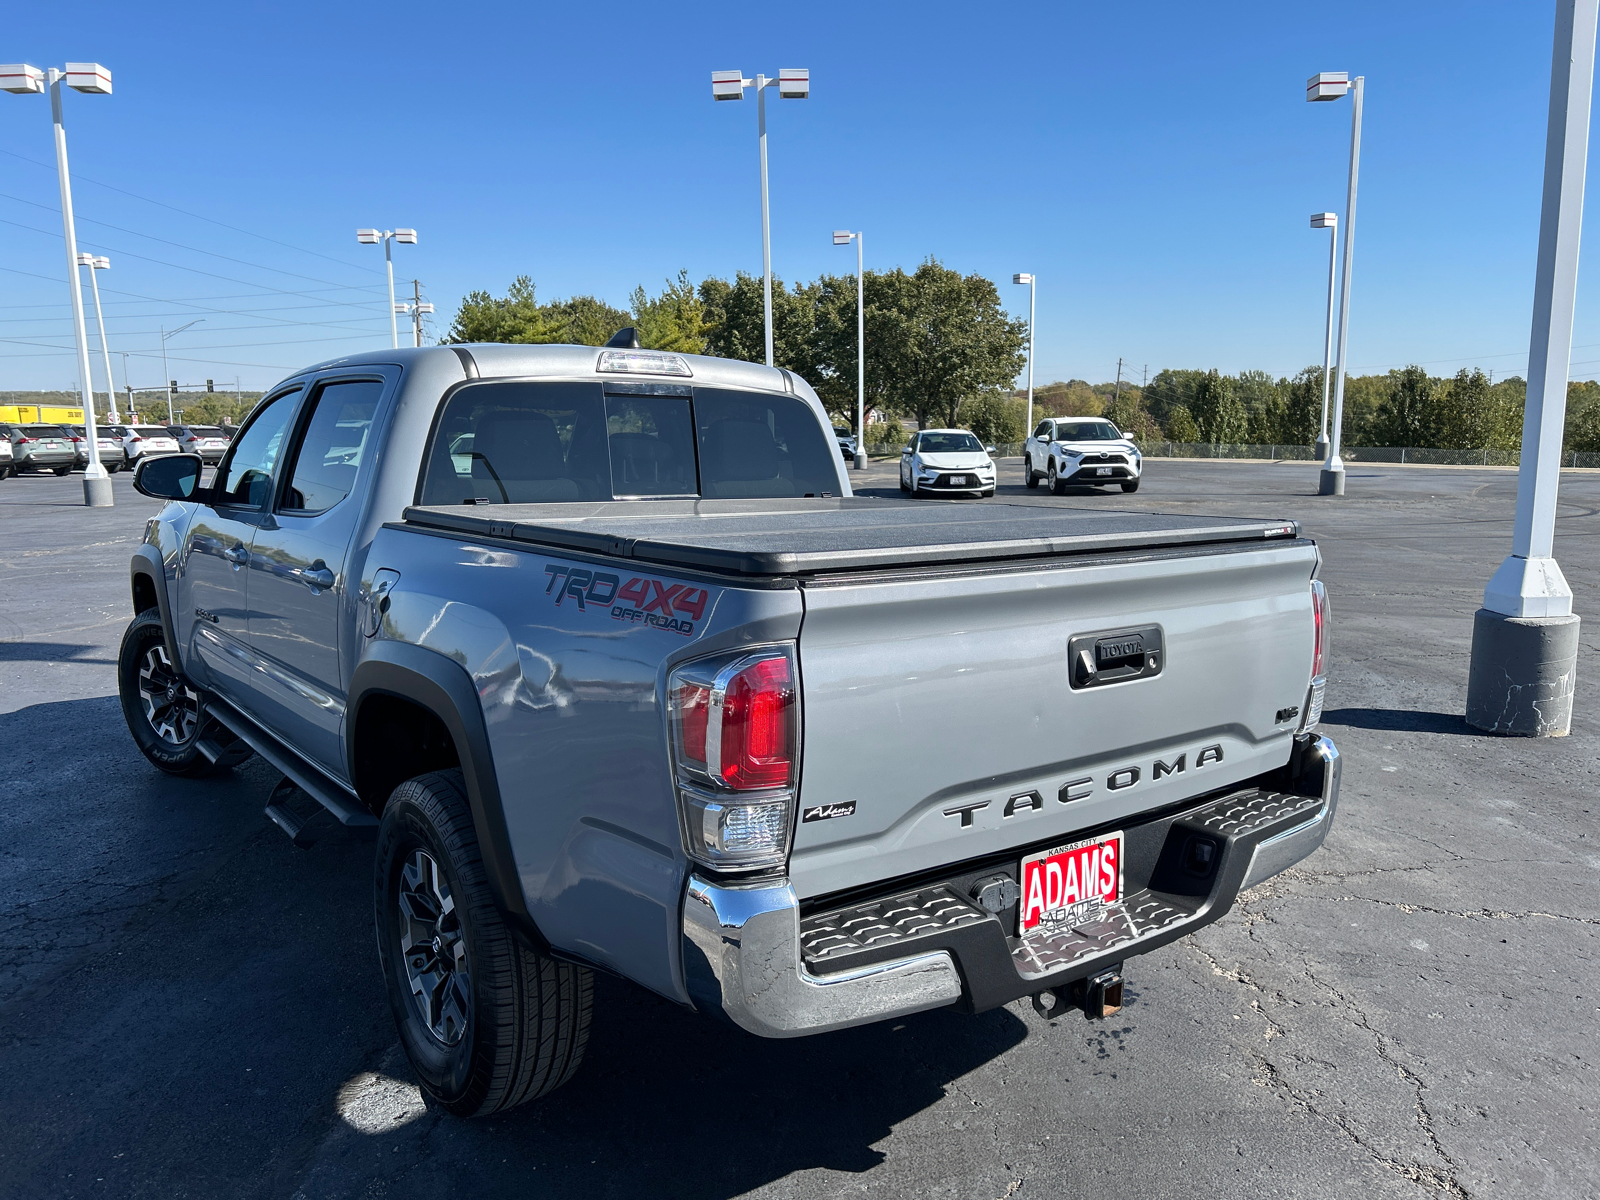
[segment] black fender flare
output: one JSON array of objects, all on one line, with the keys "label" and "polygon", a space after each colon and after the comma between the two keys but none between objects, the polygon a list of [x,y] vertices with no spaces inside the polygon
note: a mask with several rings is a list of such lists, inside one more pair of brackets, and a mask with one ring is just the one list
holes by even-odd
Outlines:
[{"label": "black fender flare", "polygon": [[375,695],[389,695],[414,704],[432,713],[445,726],[456,748],[488,879],[497,907],[516,931],[545,953],[550,948],[528,911],[514,859],[480,700],[468,672],[456,661],[434,650],[402,642],[382,639],[369,645],[361,662],[355,667],[348,692],[345,723],[347,766],[352,783],[357,782],[355,729],[363,701]]},{"label": "black fender flare", "polygon": [[142,543],[134,552],[130,562],[130,587],[133,603],[137,605],[137,579],[147,577],[154,592],[169,656],[180,674],[184,669],[175,628],[166,578],[165,564],[157,547]]}]

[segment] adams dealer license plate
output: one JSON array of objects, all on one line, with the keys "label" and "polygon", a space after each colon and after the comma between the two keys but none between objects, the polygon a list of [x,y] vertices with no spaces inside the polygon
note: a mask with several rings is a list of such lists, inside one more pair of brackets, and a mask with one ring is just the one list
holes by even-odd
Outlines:
[{"label": "adams dealer license plate", "polygon": [[1095,918],[1107,905],[1123,898],[1123,833],[1119,831],[1048,850],[1024,859],[1021,865],[1021,898],[1019,906],[1019,936],[1040,928],[1050,931],[1074,926]]}]

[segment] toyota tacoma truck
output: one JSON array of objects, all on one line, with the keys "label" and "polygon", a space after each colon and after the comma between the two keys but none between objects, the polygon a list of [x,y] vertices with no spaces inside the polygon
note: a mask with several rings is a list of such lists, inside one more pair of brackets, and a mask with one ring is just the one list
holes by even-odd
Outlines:
[{"label": "toyota tacoma truck", "polygon": [[399,1035],[424,1089],[450,1112],[481,1115],[546,1094],[571,1076],[584,1053],[597,969],[768,1038],[810,1035],[945,1006],[976,1013],[1029,997],[1040,1013],[1104,1015],[1120,1006],[1124,963],[1221,917],[1241,892],[1307,856],[1327,835],[1338,799],[1340,757],[1319,733],[1327,615],[1317,547],[1292,522],[1070,510],[1044,502],[958,507],[854,496],[822,404],[795,374],[754,364],[644,350],[622,335],[608,347],[473,345],[360,354],[305,369],[264,395],[208,483],[193,454],[142,461],[136,486],[169,503],[151,520],[130,567],[134,613],[118,656],[122,707],[137,745],[164,772],[200,777],[258,754],[284,774],[267,814],[296,839],[308,837],[303,808],[373,832],[377,955]]}]

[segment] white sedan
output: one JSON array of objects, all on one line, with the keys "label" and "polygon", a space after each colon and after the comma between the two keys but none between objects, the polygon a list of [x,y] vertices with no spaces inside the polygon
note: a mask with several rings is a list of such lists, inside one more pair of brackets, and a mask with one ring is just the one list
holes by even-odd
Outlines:
[{"label": "white sedan", "polygon": [[996,484],[996,469],[988,448],[970,431],[952,429],[920,430],[902,453],[900,469],[900,489],[911,494],[977,494],[992,497]]}]

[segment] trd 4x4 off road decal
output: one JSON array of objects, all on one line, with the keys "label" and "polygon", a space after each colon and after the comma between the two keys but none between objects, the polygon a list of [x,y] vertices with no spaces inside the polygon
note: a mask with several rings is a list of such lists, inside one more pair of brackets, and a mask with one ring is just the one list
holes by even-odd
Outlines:
[{"label": "trd 4x4 off road decal", "polygon": [[693,635],[694,622],[703,618],[709,590],[684,584],[673,584],[649,577],[631,577],[625,583],[615,574],[549,563],[544,569],[549,578],[546,590],[558,606],[569,600],[575,602],[578,609],[587,612],[590,606],[608,607],[612,619],[646,624],[686,636]]}]

